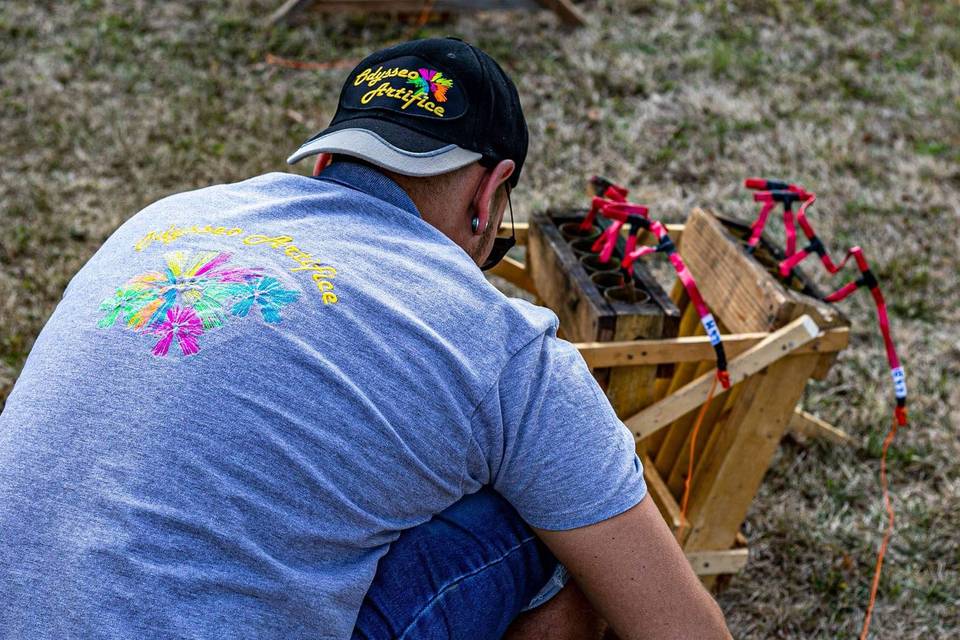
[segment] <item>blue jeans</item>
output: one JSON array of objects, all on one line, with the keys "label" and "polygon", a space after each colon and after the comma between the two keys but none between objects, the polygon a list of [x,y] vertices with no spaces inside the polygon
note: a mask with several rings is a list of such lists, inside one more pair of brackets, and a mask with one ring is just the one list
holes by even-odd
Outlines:
[{"label": "blue jeans", "polygon": [[557,593],[566,581],[566,572],[556,559],[523,521],[510,504],[491,489],[486,488],[462,499],[424,524],[404,532],[380,561],[374,581],[361,607],[353,638],[372,640],[403,638],[440,640],[500,638],[517,615],[544,602]]}]

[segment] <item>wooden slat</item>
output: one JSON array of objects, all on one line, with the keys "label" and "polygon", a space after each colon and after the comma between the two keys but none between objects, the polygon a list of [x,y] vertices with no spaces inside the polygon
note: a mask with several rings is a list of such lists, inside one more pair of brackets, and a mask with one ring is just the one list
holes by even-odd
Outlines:
[{"label": "wooden slat", "polygon": [[[650,301],[635,304],[608,303],[590,280],[578,259],[560,233],[558,223],[577,221],[572,211],[568,216],[561,213],[550,216],[539,214],[534,215],[529,226],[526,267],[540,298],[556,313],[569,338],[576,341],[607,341],[621,337],[663,337],[667,320],[675,324],[679,312],[653,278],[644,264],[638,262],[634,266],[634,273],[654,299]],[[604,386],[609,374],[597,374]]]},{"label": "wooden slat", "polygon": [[[802,316],[781,329],[770,334],[759,343],[729,361],[729,371],[731,383],[736,384],[767,367],[781,358],[813,340],[820,330],[809,316]],[[708,395],[712,382],[713,373],[709,373],[693,381],[662,400],[624,421],[638,439],[649,435],[702,404]],[[718,386],[716,394],[721,395],[725,390]]]},{"label": "wooden slat", "polygon": [[[685,228],[685,224],[666,224],[665,226],[670,237],[678,249]],[[658,241],[652,232],[648,231],[642,231],[638,237],[638,243],[651,246],[656,245]],[[620,234],[625,237],[629,232],[629,226],[624,226]]]},{"label": "wooden slat", "polygon": [[[691,336],[699,323],[695,308],[692,307],[688,293],[681,280],[676,278],[669,294],[670,299],[676,307],[680,318],[677,324],[677,335],[670,338]],[[674,362],[669,363],[661,363],[661,375],[665,376],[665,384],[658,391],[657,399],[661,399],[668,389],[671,379],[677,370]]]},{"label": "wooden slat", "polygon": [[[424,0],[297,0],[300,7],[298,13],[302,13],[307,9],[316,13],[351,12],[421,13],[425,6]],[[539,0],[437,0],[428,8],[432,11],[441,12],[457,12],[499,10],[535,10],[543,6]],[[290,12],[284,17],[288,20],[295,19],[296,15]],[[274,14],[281,14],[283,7]]]},{"label": "wooden slat", "polygon": [[[558,226],[565,222],[574,222],[579,219],[574,211],[551,215],[535,214],[528,229],[527,269],[538,294],[557,315],[567,334],[575,339],[595,341],[657,339],[674,334],[679,312],[645,266],[640,263],[634,265],[634,274],[643,290],[650,292],[650,300],[634,303],[608,301],[601,296],[598,289],[589,279],[569,245],[563,238]],[[595,367],[593,373],[619,417],[625,417],[636,413],[653,402],[657,370],[656,364],[631,363],[612,370]],[[626,240],[621,238],[618,243],[622,252]]]},{"label": "wooden slat", "polygon": [[[423,2],[419,0],[309,0],[307,6],[311,13],[337,13],[341,12],[370,13],[414,13],[423,10]],[[286,22],[298,22],[304,18],[306,11],[302,9],[295,14],[291,13],[286,18]],[[435,4],[432,10],[436,10]]]},{"label": "wooden slat", "polygon": [[315,0],[286,0],[280,7],[271,14],[267,21],[270,26],[281,22],[288,22],[294,19],[307,8],[315,2]]},{"label": "wooden slat", "polygon": [[432,3],[426,3],[422,0],[288,0],[273,13],[267,23],[273,25],[281,22],[292,23],[299,21],[307,12],[318,13],[345,12],[366,13],[378,12],[420,14],[425,8],[435,13],[503,10],[520,10],[529,11],[543,8],[553,11],[564,25],[577,27],[586,24],[584,14],[569,0],[437,0]]},{"label": "wooden slat", "polygon": [[682,239],[685,228],[685,224],[665,224],[668,233],[678,250],[680,249]]},{"label": "wooden slat", "polygon": [[825,439],[838,444],[849,445],[853,444],[853,440],[849,434],[812,414],[797,408],[792,415],[788,427],[792,432],[801,434],[808,437]]},{"label": "wooden slat", "polygon": [[537,292],[535,284],[527,272],[524,264],[506,255],[502,261],[489,271],[489,273],[502,277],[518,287],[536,296]]},{"label": "wooden slat", "polygon": [[[737,402],[744,384],[734,385],[724,398],[713,401],[707,411],[697,436],[697,441],[695,447],[695,462],[699,461],[715,429],[720,428],[726,417]],[[665,478],[669,488],[674,495],[682,497],[685,483],[689,469],[690,444],[689,437],[693,433],[689,433],[678,454],[673,467]],[[698,412],[694,411],[686,415],[690,420],[694,420]]]},{"label": "wooden slat", "polygon": [[[678,279],[671,294],[671,298],[685,304],[678,327],[679,336],[689,336],[705,333],[699,319],[694,305],[690,304],[689,297],[682,283]],[[683,363],[675,364],[671,362],[673,369],[673,375],[659,388],[655,386],[655,400],[661,400],[692,380],[695,371],[693,363]],[[655,461],[668,434],[666,430],[661,430],[642,440],[647,443],[647,447]]]},{"label": "wooden slat", "polygon": [[[688,413],[673,422],[669,427],[663,430],[666,434],[661,453],[657,458],[658,467],[670,490],[678,499],[682,499],[685,481],[689,470],[689,452],[694,423],[700,413],[699,409]],[[703,419],[697,434],[697,451],[701,450],[702,444],[709,438],[716,420],[726,405],[733,400],[733,396],[737,394],[740,386],[734,386],[726,396],[712,402],[703,415]],[[714,370],[715,363],[712,359],[700,362],[694,377],[699,377]],[[720,333],[727,333],[726,328],[718,320]]]},{"label": "wooden slat", "polygon": [[[665,429],[666,435],[657,458],[658,469],[674,495],[682,496],[682,488],[677,488],[677,479],[674,475],[671,480],[674,468],[678,468],[678,464],[682,464],[686,469],[686,463],[681,461],[686,459],[685,455],[692,430],[693,423],[699,413],[699,408],[678,418]],[[714,363],[700,362],[694,376],[698,378],[714,371]],[[726,395],[721,399],[715,399],[710,406],[718,411],[726,399]],[[707,425],[702,425],[701,430],[709,424],[707,414],[703,417]],[[680,481],[682,486],[682,477]]]},{"label": "wooden slat", "polygon": [[[668,480],[669,487],[669,474],[675,463],[681,448],[685,442],[696,411],[692,411],[678,417],[664,430],[666,434],[658,451],[656,462],[658,470],[664,478]],[[681,368],[692,367],[687,384],[694,379],[698,379],[714,370],[714,364],[703,361],[695,363],[685,363]]]},{"label": "wooden slat", "polygon": [[676,245],[679,246],[679,244],[683,235],[685,227],[685,224],[668,223],[665,226],[669,235]]},{"label": "wooden slat", "polygon": [[738,401],[719,428],[715,429],[695,469],[687,514],[692,527],[685,546],[685,550],[728,549],[732,545],[787,425],[794,408],[819,357],[816,353],[781,359],[746,382]]},{"label": "wooden slat", "polygon": [[717,575],[737,573],[745,567],[749,558],[748,548],[737,548],[728,550],[706,551],[691,551],[685,553],[687,559],[697,576]]},{"label": "wooden slat", "polygon": [[754,259],[748,256],[739,244],[730,238],[720,221],[711,213],[695,208],[689,216],[685,227],[684,240],[680,253],[695,279],[706,303],[732,332],[766,331],[780,327],[800,315],[810,315],[821,328],[848,326],[848,322],[834,307],[816,299],[786,289]]},{"label": "wooden slat", "polygon": [[654,391],[657,369],[655,365],[646,365],[631,367],[619,367],[610,371],[606,390],[606,394],[618,416],[622,418],[632,415],[650,405],[654,400]]},{"label": "wooden slat", "polygon": [[[652,364],[647,365],[618,367],[610,370],[606,390],[606,394],[618,416],[622,418],[630,416],[650,405],[654,400],[654,389],[656,378],[657,366]],[[645,338],[658,338],[664,334],[664,316],[658,313],[644,315],[632,314],[617,315],[612,339],[617,340]],[[619,312],[619,305],[613,305],[614,311]],[[623,305],[626,310],[632,307]]]},{"label": "wooden slat", "polygon": [[526,267],[537,291],[548,307],[556,313],[568,340],[581,341],[610,340],[615,320],[612,313],[567,246],[558,229],[546,215],[536,214],[529,229]]},{"label": "wooden slat", "polygon": [[537,0],[540,5],[555,12],[564,25],[572,27],[578,27],[586,24],[586,18],[582,12],[568,0]]},{"label": "wooden slat", "polygon": [[[652,364],[692,362],[715,359],[715,353],[706,336],[687,336],[669,339],[617,342],[587,342],[574,344],[590,367],[610,367]],[[849,328],[842,327],[828,330],[810,342],[798,348],[797,353],[830,353],[839,351],[846,347],[849,341]],[[723,335],[724,350],[730,359],[755,346],[770,334],[765,331]]]}]

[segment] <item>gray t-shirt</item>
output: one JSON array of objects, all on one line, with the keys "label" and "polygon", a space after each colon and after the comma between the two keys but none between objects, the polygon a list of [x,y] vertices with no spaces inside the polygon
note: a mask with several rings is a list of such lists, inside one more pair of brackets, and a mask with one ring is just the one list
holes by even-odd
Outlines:
[{"label": "gray t-shirt", "polygon": [[394,182],[362,164],[336,163],[318,179],[278,173],[176,195],[149,206],[118,229],[73,279],[35,345],[0,420],[0,637],[5,638],[348,638],[379,559],[402,530],[420,524],[465,495],[492,484],[530,524],[547,529],[574,528],[607,519],[637,504],[646,492],[632,437],[614,413],[574,347],[556,337],[557,318],[551,311],[506,297],[489,284],[464,251],[419,217],[416,207]]}]

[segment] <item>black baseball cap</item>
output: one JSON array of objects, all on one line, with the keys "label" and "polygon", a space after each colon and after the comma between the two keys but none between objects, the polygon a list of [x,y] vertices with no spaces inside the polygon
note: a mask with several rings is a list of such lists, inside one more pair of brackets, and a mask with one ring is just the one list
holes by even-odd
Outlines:
[{"label": "black baseball cap", "polygon": [[447,173],[476,161],[488,168],[505,159],[513,160],[517,166],[509,181],[512,188],[516,186],[528,147],[528,132],[516,87],[496,61],[476,47],[455,38],[436,38],[411,41],[378,51],[365,58],[348,76],[341,92],[337,110],[329,126],[306,141],[286,162],[293,164],[306,157],[324,152],[353,156],[402,175],[427,176]]}]

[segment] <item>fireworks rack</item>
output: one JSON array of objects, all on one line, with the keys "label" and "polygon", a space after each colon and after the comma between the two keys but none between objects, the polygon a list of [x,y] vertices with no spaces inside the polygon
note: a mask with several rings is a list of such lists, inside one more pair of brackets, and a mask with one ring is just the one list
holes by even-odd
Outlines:
[{"label": "fireworks rack", "polygon": [[[493,272],[528,292],[559,316],[561,336],[575,343],[617,412],[634,434],[650,493],[697,573],[711,587],[717,576],[736,573],[746,565],[749,550],[740,528],[782,436],[788,431],[846,443],[846,434],[797,407],[808,380],[824,378],[839,351],[848,345],[850,321],[834,307],[822,301],[820,292],[799,268],[786,283],[776,273],[784,252],[763,238],[751,253],[745,249],[752,231],[749,225],[722,218],[707,210],[694,209],[684,225],[664,225],[720,329],[727,358],[731,389],[718,389],[715,397],[703,407],[711,392],[716,366],[715,351],[683,284],[677,278],[669,294],[662,289],[641,259],[630,265],[641,298],[635,303],[607,299],[593,283],[559,227],[586,212],[565,212],[534,216],[529,224],[515,224],[517,243],[528,247],[525,263],[508,257]],[[688,471],[691,434],[699,415],[694,471],[685,514],[680,506]],[[641,243],[651,245],[656,241],[649,232],[640,236]],[[624,237],[619,237],[616,255],[623,257]]]}]

